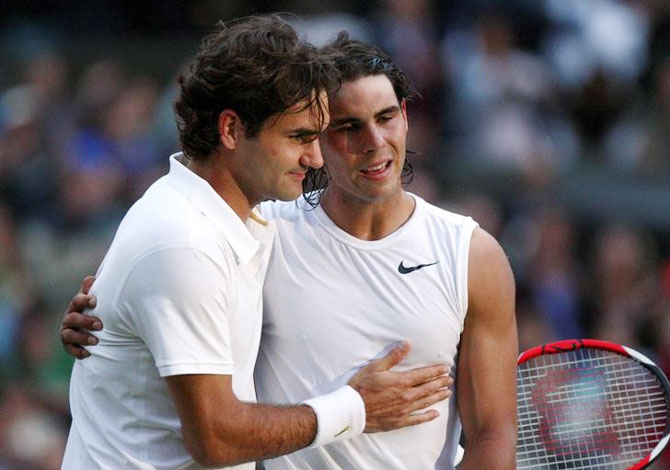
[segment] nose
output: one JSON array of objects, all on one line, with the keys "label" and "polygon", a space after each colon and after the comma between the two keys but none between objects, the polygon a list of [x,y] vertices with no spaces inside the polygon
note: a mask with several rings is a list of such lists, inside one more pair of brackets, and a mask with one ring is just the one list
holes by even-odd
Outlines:
[{"label": "nose", "polygon": [[375,124],[367,126],[365,130],[363,137],[363,149],[364,153],[370,153],[375,151],[385,146],[385,141],[380,131]]},{"label": "nose", "polygon": [[300,164],[304,167],[308,167],[317,169],[322,167],[324,164],[323,158],[319,141],[319,139],[317,138],[305,146],[305,150],[302,155],[300,160]]}]

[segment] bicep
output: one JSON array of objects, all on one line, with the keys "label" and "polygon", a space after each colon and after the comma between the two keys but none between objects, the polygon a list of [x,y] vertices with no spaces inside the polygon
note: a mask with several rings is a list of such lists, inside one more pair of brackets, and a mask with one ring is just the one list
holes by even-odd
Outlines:
[{"label": "bicep", "polygon": [[514,282],[510,267],[502,249],[494,239],[480,228],[473,235],[469,256],[468,307],[459,353],[457,389],[458,405],[466,439],[486,433],[516,432],[516,361],[518,350],[514,300]]}]

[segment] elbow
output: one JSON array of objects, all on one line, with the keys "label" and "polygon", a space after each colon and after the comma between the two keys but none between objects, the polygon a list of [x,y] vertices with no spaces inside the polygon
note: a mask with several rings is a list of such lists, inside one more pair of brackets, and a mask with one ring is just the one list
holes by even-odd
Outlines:
[{"label": "elbow", "polygon": [[206,468],[217,468],[235,465],[248,461],[250,459],[244,459],[241,453],[241,449],[233,444],[222,440],[202,436],[197,439],[185,439],[187,449],[192,457],[199,466]]}]

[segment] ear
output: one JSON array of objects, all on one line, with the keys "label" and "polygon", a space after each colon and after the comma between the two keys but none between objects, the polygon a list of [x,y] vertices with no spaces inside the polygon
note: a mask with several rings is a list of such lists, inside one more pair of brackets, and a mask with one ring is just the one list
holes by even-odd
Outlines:
[{"label": "ear", "polygon": [[222,146],[229,150],[234,150],[236,147],[238,142],[244,131],[242,120],[236,112],[230,109],[226,109],[219,114],[218,127],[219,133]]},{"label": "ear", "polygon": [[408,130],[408,124],[407,105],[406,107],[407,101],[403,99],[400,104],[401,110],[405,124],[406,130]]}]

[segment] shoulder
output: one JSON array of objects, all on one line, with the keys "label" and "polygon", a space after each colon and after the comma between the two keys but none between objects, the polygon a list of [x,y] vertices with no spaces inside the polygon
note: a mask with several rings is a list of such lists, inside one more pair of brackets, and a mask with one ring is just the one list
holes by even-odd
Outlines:
[{"label": "shoulder", "polygon": [[468,282],[468,290],[471,310],[482,312],[487,315],[491,315],[500,310],[510,310],[504,307],[514,304],[514,280],[511,268],[506,255],[503,249],[493,236],[477,226],[472,235],[469,253]]},{"label": "shoulder", "polygon": [[413,195],[416,201],[415,216],[415,227],[425,233],[430,233],[436,240],[440,240],[452,249],[467,255],[471,241],[472,233],[478,226],[477,222],[468,216],[456,213],[429,203],[418,197]]},{"label": "shoulder", "polygon": [[128,275],[123,285],[122,297],[125,302],[139,301],[146,298],[163,299],[193,299],[193,301],[207,304],[218,301],[218,294],[227,290],[231,281],[235,262],[232,256],[213,258],[207,252],[191,247],[167,246],[147,252],[133,263],[129,268]]},{"label": "shoulder", "polygon": [[124,218],[119,228],[119,232],[127,233],[136,238],[145,238],[149,242],[177,236],[185,237],[187,233],[186,221],[191,215],[191,205],[187,199],[164,180],[160,179],[149,188],[142,197],[135,202]]},{"label": "shoulder", "polygon": [[418,196],[412,194],[416,202],[416,210],[425,213],[427,220],[439,222],[446,225],[473,229],[478,224],[469,216],[460,214],[435,205],[427,202]]},{"label": "shoulder", "polygon": [[160,180],[150,188],[130,209],[119,228],[119,232],[125,241],[130,243],[136,253],[145,253],[171,246],[176,247],[189,247],[194,249],[208,252],[212,256],[227,252],[225,239],[225,235],[217,225],[193,202],[184,194],[167,183],[159,184]]}]

